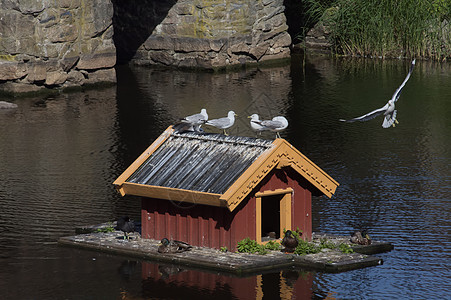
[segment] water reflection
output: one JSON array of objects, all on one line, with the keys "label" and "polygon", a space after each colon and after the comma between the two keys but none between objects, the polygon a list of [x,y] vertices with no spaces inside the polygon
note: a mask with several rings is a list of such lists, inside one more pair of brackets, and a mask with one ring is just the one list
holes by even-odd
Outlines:
[{"label": "water reflection", "polygon": [[142,284],[144,297],[153,297],[168,299],[179,299],[183,294],[183,298],[208,299],[297,299],[307,299],[312,297],[312,291],[313,273],[299,270],[286,270],[245,277],[239,277],[225,274],[193,270],[173,265],[155,264],[143,262],[142,267],[143,280]]},{"label": "water reflection", "polygon": [[[241,298],[266,296],[292,298],[330,297],[358,299],[391,298],[445,298],[449,289],[450,221],[451,157],[451,65],[419,61],[397,105],[399,124],[396,128],[382,129],[379,120],[349,124],[338,122],[340,118],[359,115],[385,104],[405,75],[409,62],[397,60],[384,61],[292,57],[291,66],[245,70],[235,73],[193,73],[122,66],[118,70],[118,87],[52,96],[9,100],[19,105],[17,110],[0,110],[0,263],[0,290],[7,291],[3,299],[54,298],[168,298],[163,294],[197,292],[210,297],[215,286],[223,297]],[[139,154],[172,123],[179,118],[199,111],[204,106],[212,118],[224,116],[232,108],[239,116],[231,134],[253,135],[246,117],[255,111],[265,119],[278,114],[286,116],[291,125],[281,134],[341,184],[334,198],[314,198],[312,215],[314,231],[347,235],[357,228],[366,227],[372,237],[394,243],[396,250],[380,255],[385,265],[338,274],[307,273],[309,275],[279,272],[239,279],[210,273],[195,273],[186,269],[149,267],[151,277],[143,273],[144,263],[125,260],[119,257],[56,246],[56,240],[61,236],[73,234],[75,226],[106,222],[123,215],[140,219],[140,200],[132,197],[121,198],[113,189],[112,183]],[[195,283],[183,285],[189,273]],[[160,294],[152,294],[160,285],[164,288]],[[274,133],[264,133],[266,138],[273,138]],[[200,286],[200,279],[208,283],[207,287]]]}]

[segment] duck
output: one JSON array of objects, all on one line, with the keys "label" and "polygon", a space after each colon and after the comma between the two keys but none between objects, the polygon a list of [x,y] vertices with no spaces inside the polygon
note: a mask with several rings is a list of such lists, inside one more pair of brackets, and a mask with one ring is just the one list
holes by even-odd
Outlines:
[{"label": "duck", "polygon": [[180,241],[173,240],[169,241],[167,238],[163,238],[160,243],[158,248],[158,252],[161,253],[179,253],[191,250],[192,246],[187,243]]},{"label": "duck", "polygon": [[282,240],[281,244],[285,247],[284,252],[289,253],[293,253],[298,245],[299,243],[298,239],[297,238],[292,232],[291,230],[287,230],[283,239]]},{"label": "duck", "polygon": [[372,242],[370,236],[368,235],[366,230],[361,230],[363,231],[355,231],[351,237],[350,239],[351,243],[362,245],[371,245]]},{"label": "duck", "polygon": [[117,224],[116,229],[124,232],[124,241],[125,239],[129,240],[130,238],[128,234],[135,231],[135,225],[133,220],[132,220],[127,216],[122,216],[124,217],[120,217],[117,221]]}]

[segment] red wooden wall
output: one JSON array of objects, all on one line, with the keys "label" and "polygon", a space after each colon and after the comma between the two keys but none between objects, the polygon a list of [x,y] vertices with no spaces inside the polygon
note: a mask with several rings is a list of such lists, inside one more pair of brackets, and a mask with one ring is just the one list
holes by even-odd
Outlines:
[{"label": "red wooden wall", "polygon": [[255,199],[245,200],[231,213],[227,208],[202,205],[194,205],[188,208],[184,208],[180,203],[165,200],[148,198],[142,198],[142,237],[159,240],[165,237],[171,239],[184,241],[192,245],[214,248],[218,249],[225,246],[231,251],[235,251],[237,242],[247,237],[254,237],[256,232],[255,223]]},{"label": "red wooden wall", "polygon": [[[180,240],[198,246],[214,248],[218,249],[225,246],[231,251],[236,251],[237,242],[247,237],[256,240],[256,203],[254,195],[249,195],[232,213],[226,208],[186,203],[150,198],[142,198],[142,209],[141,213],[142,229],[142,237],[159,240],[165,237],[169,239]],[[312,233],[311,210],[311,192],[312,186],[301,176],[289,168],[272,171],[254,191],[260,191],[280,189],[291,187],[294,191],[292,199],[292,229],[300,228],[303,232],[303,239],[310,239]]]},{"label": "red wooden wall", "polygon": [[290,168],[284,168],[284,169],[273,172],[264,179],[261,184],[258,191],[263,192],[267,190],[271,190],[291,188],[295,191],[292,196],[292,216],[291,214],[292,225],[291,229],[296,230],[298,226],[303,232],[302,237],[304,239],[311,240],[312,234],[312,226],[311,207],[312,191],[316,188],[312,185],[303,177]]}]

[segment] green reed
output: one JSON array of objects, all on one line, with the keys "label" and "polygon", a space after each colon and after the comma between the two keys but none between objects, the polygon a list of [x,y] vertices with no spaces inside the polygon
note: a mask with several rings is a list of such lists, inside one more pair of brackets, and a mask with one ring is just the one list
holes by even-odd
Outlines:
[{"label": "green reed", "polygon": [[334,1],[320,0],[305,0],[310,7],[307,13],[311,18],[324,22],[329,28],[331,32],[331,37],[335,52],[355,56],[406,57],[425,57],[440,60],[451,59],[451,1],[447,0],[338,0]]}]

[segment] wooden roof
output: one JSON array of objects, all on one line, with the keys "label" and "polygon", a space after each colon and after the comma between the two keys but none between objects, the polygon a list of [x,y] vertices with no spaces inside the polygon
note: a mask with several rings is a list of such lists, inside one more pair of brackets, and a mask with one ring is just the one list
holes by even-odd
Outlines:
[{"label": "wooden roof", "polygon": [[285,140],[280,138],[272,141],[246,137],[226,136],[218,134],[176,133],[170,126],[153,144],[132,163],[114,183],[121,195],[133,195],[154,198],[226,207],[231,211],[236,208],[257,185],[273,168],[290,167],[303,176],[322,193],[331,198],[339,184]]}]

